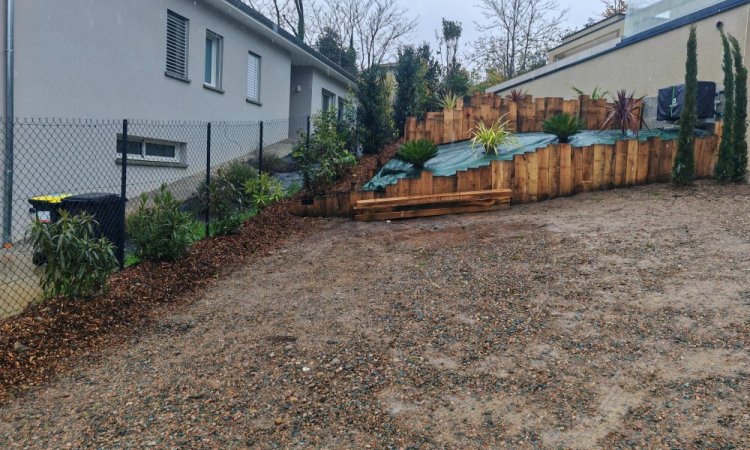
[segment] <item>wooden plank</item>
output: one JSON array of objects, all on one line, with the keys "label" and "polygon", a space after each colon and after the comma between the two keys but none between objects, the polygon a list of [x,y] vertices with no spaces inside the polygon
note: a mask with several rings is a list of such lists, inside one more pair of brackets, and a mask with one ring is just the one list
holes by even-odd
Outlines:
[{"label": "wooden plank", "polygon": [[583,152],[582,177],[582,182],[585,183],[587,182],[593,185],[594,163],[594,150],[593,146],[587,146],[582,148]]},{"label": "wooden plank", "polygon": [[513,200],[514,203],[526,203],[529,201],[527,175],[527,161],[524,154],[518,154],[513,157],[514,169],[514,175]]},{"label": "wooden plank", "polygon": [[534,152],[529,152],[524,154],[527,166],[527,184],[528,198],[529,202],[534,202],[538,201],[538,175],[539,177],[537,154]]},{"label": "wooden plank", "polygon": [[535,107],[535,111],[534,116],[533,123],[531,131],[542,131],[542,125],[545,119],[545,98],[536,98],[534,103]]},{"label": "wooden plank", "polygon": [[627,186],[633,186],[637,181],[638,159],[638,140],[626,140],[627,149],[626,172],[626,177],[625,182]]},{"label": "wooden plank", "polygon": [[572,193],[577,193],[582,192],[583,173],[584,157],[584,151],[583,147],[577,147],[572,149],[572,174],[573,176]]},{"label": "wooden plank", "polygon": [[604,172],[602,182],[602,189],[612,189],[614,186],[614,167],[615,149],[614,145],[604,145]]},{"label": "wooden plank", "polygon": [[429,204],[434,204],[442,202],[470,201],[483,200],[495,200],[497,199],[510,201],[512,191],[508,189],[500,189],[496,190],[489,190],[443,194],[436,194],[402,197],[362,200],[356,202],[355,206],[355,210],[360,210],[377,207],[410,206]]},{"label": "wooden plank", "polygon": [[493,189],[492,184],[492,170],[491,166],[484,166],[473,170],[478,171],[479,183],[478,190],[488,190]]},{"label": "wooden plank", "polygon": [[670,140],[661,141],[660,149],[659,173],[657,179],[658,182],[669,182],[671,179],[672,163],[673,165],[672,156],[672,147],[676,141]]},{"label": "wooden plank", "polygon": [[[560,144],[548,146],[549,158],[548,168],[549,178],[548,184],[549,188],[549,198],[557,198],[560,194],[560,160],[561,156],[560,151]],[[560,99],[561,103],[562,99]]]},{"label": "wooden plank", "polygon": [[645,141],[639,141],[638,146],[638,158],[637,162],[638,166],[637,170],[636,181],[637,184],[646,184],[648,180],[649,152],[650,154],[651,140]]},{"label": "wooden plank", "polygon": [[537,181],[537,200],[540,201],[549,198],[549,147],[544,147],[546,148],[536,149],[536,155],[538,172]]},{"label": "wooden plank", "polygon": [[592,178],[592,187],[595,191],[603,188],[604,173],[605,169],[604,146],[603,144],[595,144],[593,147],[593,155]]},{"label": "wooden plank", "polygon": [[354,220],[359,221],[389,220],[415,218],[454,214],[485,212],[510,208],[509,203],[498,203],[490,205],[475,205],[459,207],[423,209],[410,211],[405,211],[389,212],[366,214],[358,214],[354,216]]},{"label": "wooden plank", "polygon": [[627,165],[627,143],[624,141],[616,141],[615,145],[614,168],[613,183],[615,187],[620,187],[626,185]]},{"label": "wooden plank", "polygon": [[559,147],[560,167],[559,179],[559,195],[564,196],[570,195],[573,191],[572,153],[572,149],[570,144],[560,144]]},{"label": "wooden plank", "polygon": [[456,172],[457,180],[457,192],[476,191],[481,190],[481,178],[479,170],[473,169],[469,169]]},{"label": "wooden plank", "polygon": [[457,178],[454,174],[454,176],[441,176],[433,177],[433,193],[435,194],[452,193],[456,192],[457,182]]},{"label": "wooden plank", "polygon": [[656,183],[659,179],[659,173],[661,166],[660,160],[661,158],[661,139],[657,137],[649,140],[648,154],[649,156],[647,182],[650,183]]}]

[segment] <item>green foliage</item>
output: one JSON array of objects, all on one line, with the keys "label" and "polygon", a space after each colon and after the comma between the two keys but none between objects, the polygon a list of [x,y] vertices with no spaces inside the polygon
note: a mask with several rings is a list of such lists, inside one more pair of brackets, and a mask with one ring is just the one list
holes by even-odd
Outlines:
[{"label": "green foliage", "polygon": [[[235,213],[215,221],[211,223],[211,236],[222,236],[235,234],[243,223],[257,214],[257,210],[253,209],[247,211]],[[204,227],[202,223],[199,224]]]},{"label": "green foliage", "polygon": [[[589,97],[593,100],[597,100],[606,98],[610,93],[608,90],[601,89],[599,86],[595,86],[592,92]],[[579,96],[587,94],[584,91],[574,86],[569,87]]]},{"label": "green foliage", "polygon": [[742,52],[739,43],[735,37],[730,35],[729,39],[732,45],[732,50],[734,62],[735,78],[735,92],[733,133],[734,151],[734,168],[732,180],[736,182],[742,182],[746,180],[747,172],[748,155],[747,136],[747,106],[748,98],[747,87],[748,71],[743,62]]},{"label": "green foliage", "polygon": [[694,132],[696,121],[696,103],[698,82],[697,77],[697,46],[696,27],[691,25],[689,38],[687,44],[687,53],[685,79],[685,97],[683,111],[679,121],[680,126],[677,153],[674,162],[672,172],[672,181],[676,184],[691,184],[695,179],[694,148],[695,143]]},{"label": "green foliage", "polygon": [[449,92],[443,96],[440,101],[443,110],[453,110],[457,109],[460,97],[455,95],[451,92]]},{"label": "green foliage", "polygon": [[338,31],[329,27],[324,27],[317,39],[314,46],[318,51],[332,61],[351,73],[355,75],[357,71],[356,60],[356,52],[352,46],[345,47],[343,40]]},{"label": "green foliage", "polygon": [[449,92],[459,96],[466,95],[470,90],[471,82],[471,78],[469,73],[466,69],[462,67],[460,63],[456,62],[450,65],[446,70],[442,85],[442,92]]},{"label": "green foliage", "polygon": [[361,107],[358,116],[358,124],[361,136],[362,149],[365,154],[373,154],[377,153],[394,139],[395,131],[389,89],[387,85],[385,72],[377,65],[361,73],[359,78],[357,96]]},{"label": "green foliage", "polygon": [[112,244],[104,237],[96,238],[94,232],[96,224],[92,216],[87,214],[71,215],[63,210],[60,219],[54,223],[43,223],[37,220],[33,223],[29,237],[35,251],[44,256],[47,262],[44,269],[44,275],[41,282],[44,298],[50,298],[58,296],[79,297],[91,295],[105,287],[109,276],[118,266]]},{"label": "green foliage", "polygon": [[729,181],[733,179],[734,175],[734,140],[735,136],[734,132],[735,116],[734,90],[735,84],[733,68],[733,61],[730,43],[722,29],[721,34],[723,49],[723,62],[722,66],[724,73],[724,92],[725,102],[723,120],[723,131],[719,150],[719,154],[715,170],[715,177],[721,181]]},{"label": "green foliage", "polygon": [[148,205],[148,194],[141,194],[138,210],[128,218],[127,223],[128,234],[135,247],[137,256],[143,260],[155,260],[159,261],[174,260],[183,255],[187,249],[195,240],[192,227],[194,222],[190,214],[180,210],[180,204],[166,187],[166,185],[162,185],[158,192],[153,195],[153,205]]},{"label": "green foliage", "polygon": [[230,163],[225,166],[218,169],[216,173],[212,176],[210,184],[207,188],[204,182],[199,189],[198,194],[202,202],[206,202],[206,190],[208,189],[210,196],[210,205],[203,205],[203,208],[210,207],[210,213],[212,217],[219,218],[230,216],[238,211],[246,209],[251,206],[249,199],[245,193],[244,186],[247,181],[256,177],[258,172],[248,163],[236,161]]},{"label": "green foliage", "polygon": [[549,119],[543,122],[543,132],[556,135],[560,143],[568,143],[570,137],[581,131],[585,127],[583,122],[579,117],[564,113],[556,115]]},{"label": "green foliage", "polygon": [[489,127],[483,122],[479,122],[473,131],[473,137],[471,141],[472,148],[482,147],[486,154],[493,154],[497,155],[501,146],[505,144],[510,144],[518,142],[516,138],[511,131],[508,130],[508,121],[503,121],[504,116]]},{"label": "green foliage", "polygon": [[285,196],[283,185],[279,180],[267,173],[262,173],[261,175],[253,179],[248,180],[245,185],[245,191],[250,198],[254,209],[261,210],[274,202],[282,200]]},{"label": "green foliage", "polygon": [[437,145],[428,140],[419,140],[408,142],[402,145],[396,155],[396,157],[406,162],[411,163],[416,169],[422,169],[427,161],[428,161],[436,155],[438,151]]},{"label": "green foliage", "polygon": [[305,137],[301,136],[293,151],[292,155],[298,163],[303,176],[306,188],[317,194],[324,185],[337,181],[345,175],[356,163],[356,159],[353,154],[346,150],[346,144],[345,137],[339,132],[337,119],[335,111],[323,111],[313,118],[314,132],[310,137],[308,146]]}]

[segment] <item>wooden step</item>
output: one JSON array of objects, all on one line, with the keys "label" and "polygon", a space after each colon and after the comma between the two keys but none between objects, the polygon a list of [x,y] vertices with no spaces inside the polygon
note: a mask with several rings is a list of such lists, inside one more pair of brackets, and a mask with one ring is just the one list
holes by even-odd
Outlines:
[{"label": "wooden step", "polygon": [[364,221],[411,218],[463,213],[490,211],[509,207],[512,193],[510,189],[498,189],[496,190],[474,191],[457,193],[425,195],[408,197],[395,197],[382,199],[364,200],[357,201],[354,207],[354,219],[358,221]]}]

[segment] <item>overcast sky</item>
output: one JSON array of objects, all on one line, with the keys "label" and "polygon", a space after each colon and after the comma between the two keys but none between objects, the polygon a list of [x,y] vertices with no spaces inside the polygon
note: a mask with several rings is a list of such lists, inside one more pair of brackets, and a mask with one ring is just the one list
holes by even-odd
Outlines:
[{"label": "overcast sky", "polygon": [[[419,43],[426,41],[434,45],[436,41],[434,32],[441,27],[441,18],[462,22],[463,26],[462,44],[464,45],[476,39],[479,35],[474,22],[486,22],[476,0],[400,0],[401,4],[408,9],[411,14],[419,16],[419,23],[414,35],[414,42]],[[599,0],[557,0],[561,8],[569,8],[567,16],[569,28],[580,28],[585,24],[588,18],[599,15],[604,7]],[[464,47],[463,52],[467,52]]]}]

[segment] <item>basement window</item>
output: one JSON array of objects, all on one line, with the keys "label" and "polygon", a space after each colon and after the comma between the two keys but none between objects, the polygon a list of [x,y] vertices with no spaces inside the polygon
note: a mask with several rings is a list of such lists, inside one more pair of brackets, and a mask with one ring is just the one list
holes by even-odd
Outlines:
[{"label": "basement window", "polygon": [[[183,163],[186,143],[161,140],[132,136],[128,136],[127,149],[128,159],[146,161],[173,163]],[[122,151],[123,143],[122,137],[118,135],[117,144],[117,153],[119,157]]]}]

